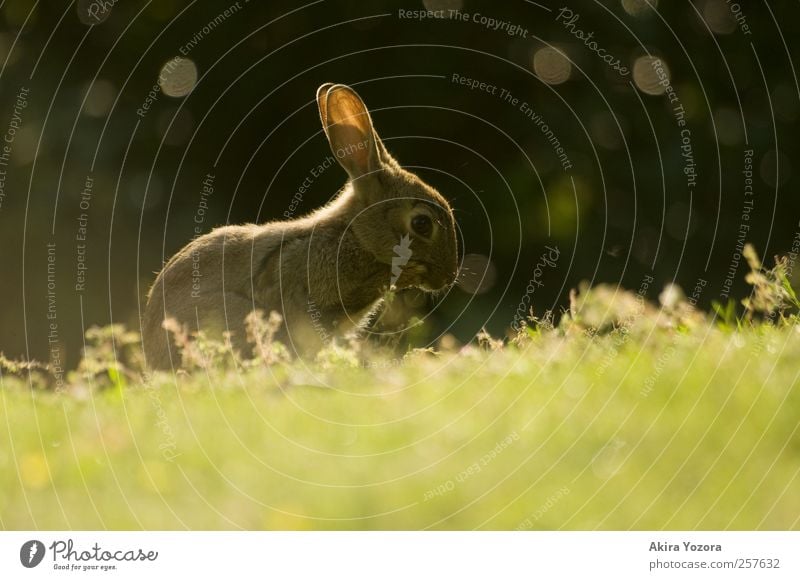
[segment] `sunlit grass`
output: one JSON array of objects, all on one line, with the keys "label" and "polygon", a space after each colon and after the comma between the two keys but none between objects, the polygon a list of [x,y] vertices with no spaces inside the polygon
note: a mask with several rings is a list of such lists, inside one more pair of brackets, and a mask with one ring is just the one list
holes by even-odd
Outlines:
[{"label": "sunlit grass", "polygon": [[[343,349],[327,353],[314,363],[292,360],[270,340],[276,319],[262,327],[258,361],[236,366],[211,363],[188,372],[144,374],[115,363],[108,338],[116,335],[118,355],[135,348],[135,334],[109,329],[92,331],[86,359],[62,392],[44,388],[44,372],[0,360],[0,526],[7,529],[49,528],[176,529],[800,529],[800,325],[787,308],[796,308],[796,296],[782,277],[763,271],[742,319],[712,319],[691,308],[675,289],[663,294],[660,308],[606,286],[580,293],[557,327],[544,319],[508,343],[482,336],[475,345],[409,353],[400,360]],[[196,363],[214,351],[202,343],[191,351]]]},{"label": "sunlit grass", "polygon": [[23,380],[3,378],[0,419],[0,512],[4,528],[503,528],[561,529],[628,528],[800,528],[800,440],[798,436],[800,335],[795,327],[727,333],[712,327],[686,334],[662,330],[623,341],[600,337],[546,335],[503,350],[411,356],[403,366],[385,369],[307,367],[298,362],[276,367],[153,377],[148,385],[129,384],[122,390],[85,388],[62,394],[29,389]]}]

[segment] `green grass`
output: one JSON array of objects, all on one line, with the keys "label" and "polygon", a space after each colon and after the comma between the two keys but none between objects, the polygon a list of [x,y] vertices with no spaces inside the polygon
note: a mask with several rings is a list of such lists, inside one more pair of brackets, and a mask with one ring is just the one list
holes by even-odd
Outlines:
[{"label": "green grass", "polygon": [[676,329],[652,322],[593,337],[573,329],[534,333],[519,345],[433,354],[412,353],[397,366],[387,359],[373,368],[353,368],[344,362],[308,365],[299,361],[245,369],[154,375],[146,386],[114,376],[115,387],[102,389],[73,375],[71,388],[61,393],[28,387],[27,379],[4,374],[0,386],[0,528],[226,529],[800,529],[800,332],[797,325],[748,327],[732,332],[707,323]]}]

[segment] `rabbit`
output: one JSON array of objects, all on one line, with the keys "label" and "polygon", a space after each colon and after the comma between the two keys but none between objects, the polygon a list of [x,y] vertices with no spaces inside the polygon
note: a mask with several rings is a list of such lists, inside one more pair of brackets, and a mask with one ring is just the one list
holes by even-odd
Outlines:
[{"label": "rabbit", "polygon": [[455,283],[459,266],[454,213],[444,197],[414,174],[402,168],[388,152],[375,131],[367,107],[357,93],[347,85],[327,83],[319,87],[316,98],[323,129],[335,158],[350,178],[330,203],[303,217],[284,221],[219,227],[191,241],[167,262],[151,287],[142,322],[142,335],[146,365],[157,370],[180,366],[180,359],[163,321],[172,318],[191,332],[201,330],[208,336],[217,337],[229,330],[233,347],[244,355],[253,353],[246,335],[245,318],[254,310],[279,312],[283,319],[279,340],[299,356],[315,353],[335,338],[362,327],[377,312],[387,289],[419,288],[427,292],[441,290]]}]

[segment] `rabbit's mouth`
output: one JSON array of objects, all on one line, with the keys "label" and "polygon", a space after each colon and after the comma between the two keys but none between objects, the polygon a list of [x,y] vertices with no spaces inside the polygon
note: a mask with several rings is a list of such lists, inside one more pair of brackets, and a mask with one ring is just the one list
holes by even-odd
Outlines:
[{"label": "rabbit's mouth", "polygon": [[423,264],[425,272],[420,281],[419,288],[425,291],[432,292],[440,291],[450,286],[455,282],[456,276],[454,273],[448,273],[445,269],[438,265],[434,264]]},{"label": "rabbit's mouth", "polygon": [[419,260],[411,260],[402,267],[400,274],[392,284],[398,288],[404,288],[415,287],[428,292],[434,292],[439,291],[451,285],[455,280],[455,274],[449,273],[440,266],[436,264]]}]

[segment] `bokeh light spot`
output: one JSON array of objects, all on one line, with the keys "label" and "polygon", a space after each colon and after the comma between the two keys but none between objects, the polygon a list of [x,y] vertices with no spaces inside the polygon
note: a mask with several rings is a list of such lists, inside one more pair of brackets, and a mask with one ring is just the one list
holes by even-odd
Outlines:
[{"label": "bokeh light spot", "polygon": [[158,81],[161,88],[165,95],[178,98],[186,96],[193,90],[197,82],[198,76],[198,72],[195,64],[191,59],[180,57],[175,57],[164,64],[161,69]]},{"label": "bokeh light spot", "polygon": [[615,120],[614,116],[610,112],[603,111],[592,116],[589,126],[592,137],[601,147],[610,150],[617,150],[621,148],[624,136],[620,131],[620,128],[617,123],[622,121],[619,119]]},{"label": "bokeh light spot", "polygon": [[11,158],[11,162],[16,166],[24,167],[32,163],[37,157],[37,147],[41,147],[38,153],[40,159],[44,153],[46,143],[40,144],[41,130],[38,121],[33,121],[21,127],[16,133],[13,145],[13,152]]},{"label": "bokeh light spot", "polygon": [[553,47],[545,47],[536,51],[533,58],[533,68],[538,77],[548,84],[555,85],[563,83],[569,79],[572,70],[572,66],[566,55],[561,51]]},{"label": "bokeh light spot", "polygon": [[12,35],[4,33],[0,33],[0,62],[4,63],[9,66],[17,62],[22,51],[22,45],[18,39],[12,50],[12,46],[15,40]]},{"label": "bokeh light spot", "polygon": [[470,294],[481,294],[490,290],[495,284],[497,275],[495,266],[488,257],[480,254],[468,254],[464,256],[458,279],[458,285],[460,289]]},{"label": "bokeh light spot", "polygon": [[634,61],[633,73],[634,81],[637,87],[643,92],[650,95],[660,95],[664,93],[666,89],[663,85],[658,73],[654,67],[653,63],[660,60],[660,65],[666,75],[666,79],[669,80],[671,76],[668,66],[663,60],[653,56],[646,55],[638,58]]},{"label": "bokeh light spot", "polygon": [[743,133],[741,115],[737,110],[730,107],[721,107],[714,112],[714,121],[717,133],[717,137],[720,143],[727,146],[736,146],[743,142]]},{"label": "bokeh light spot", "polygon": [[92,83],[87,94],[83,111],[87,115],[93,117],[102,117],[106,115],[112,106],[116,92],[114,85],[109,81],[100,79]]},{"label": "bokeh light spot", "polygon": [[77,16],[82,23],[88,25],[95,25],[100,24],[109,18],[112,12],[113,3],[106,0],[77,0],[76,5]]},{"label": "bokeh light spot", "polygon": [[5,19],[8,25],[13,28],[20,28],[24,25],[30,27],[36,24],[38,12],[38,5],[28,0],[10,0],[5,3]]},{"label": "bokeh light spot", "polygon": [[707,0],[703,7],[702,14],[705,21],[711,30],[717,34],[729,34],[735,31],[737,24],[734,16],[729,5],[723,0]]},{"label": "bokeh light spot", "polygon": [[622,6],[626,13],[635,17],[643,17],[648,15],[658,7],[658,0],[622,0]]}]

